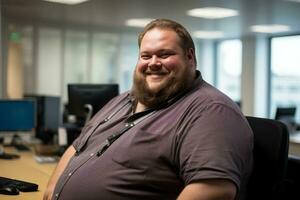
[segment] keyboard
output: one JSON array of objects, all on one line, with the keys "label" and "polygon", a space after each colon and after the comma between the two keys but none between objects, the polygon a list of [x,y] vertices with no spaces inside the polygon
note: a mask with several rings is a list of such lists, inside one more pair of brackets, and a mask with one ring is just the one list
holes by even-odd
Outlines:
[{"label": "keyboard", "polygon": [[4,187],[5,186],[17,188],[20,191],[24,192],[28,192],[37,191],[38,189],[38,185],[34,183],[24,181],[15,179],[12,179],[4,177],[0,177],[0,187]]},{"label": "keyboard", "polygon": [[40,156],[36,155],[35,157],[34,155],[34,159],[39,163],[54,163],[58,161],[59,159],[59,157],[57,156]]},{"label": "keyboard", "polygon": [[21,157],[19,155],[15,154],[6,153],[2,152],[1,154],[0,152],[0,159],[15,159]]},{"label": "keyboard", "polygon": [[19,151],[30,151],[30,148],[23,144],[14,144],[13,146]]}]

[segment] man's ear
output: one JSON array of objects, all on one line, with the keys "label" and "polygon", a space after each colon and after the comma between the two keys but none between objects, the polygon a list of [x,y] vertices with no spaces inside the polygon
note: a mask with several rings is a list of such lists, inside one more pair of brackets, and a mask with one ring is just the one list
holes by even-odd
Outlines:
[{"label": "man's ear", "polygon": [[196,66],[195,60],[196,62],[194,49],[190,48],[186,51],[186,55],[189,62],[194,66]]}]

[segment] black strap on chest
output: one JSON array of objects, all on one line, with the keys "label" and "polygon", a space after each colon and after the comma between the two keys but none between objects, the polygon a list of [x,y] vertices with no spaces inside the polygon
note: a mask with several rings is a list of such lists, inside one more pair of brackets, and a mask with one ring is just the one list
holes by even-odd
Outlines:
[{"label": "black strap on chest", "polygon": [[144,120],[145,119],[149,117],[153,114],[154,114],[156,110],[149,110],[149,112],[143,114],[143,116],[138,116],[134,115],[128,118],[125,122],[125,127],[119,131],[109,136],[100,146],[101,146],[99,150],[97,151],[97,155],[98,157],[102,155],[108,148],[114,142],[121,136],[126,132],[137,124]]},{"label": "black strap on chest", "polygon": [[99,150],[97,151],[97,155],[98,157],[102,155],[113,143],[114,142],[126,132],[137,124],[141,122],[152,115],[157,111],[163,108],[165,108],[172,104],[178,100],[186,94],[186,91],[185,91],[172,98],[156,107],[147,109],[144,111],[137,113],[134,114],[125,120],[125,127],[119,131],[109,136],[100,146]]}]

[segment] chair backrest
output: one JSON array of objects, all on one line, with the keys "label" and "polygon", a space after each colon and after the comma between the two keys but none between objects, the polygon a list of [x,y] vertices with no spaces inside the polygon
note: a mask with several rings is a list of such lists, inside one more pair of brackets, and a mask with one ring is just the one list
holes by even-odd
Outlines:
[{"label": "chair backrest", "polygon": [[274,120],[261,118],[251,117],[246,117],[253,131],[254,137],[254,151],[253,149],[254,162],[253,171],[250,178],[248,188],[247,200],[257,200],[262,199],[266,200],[269,199],[273,200],[278,199],[282,199],[283,192],[283,184],[285,179],[287,164],[288,156],[289,138],[289,134],[286,125],[281,122]]}]

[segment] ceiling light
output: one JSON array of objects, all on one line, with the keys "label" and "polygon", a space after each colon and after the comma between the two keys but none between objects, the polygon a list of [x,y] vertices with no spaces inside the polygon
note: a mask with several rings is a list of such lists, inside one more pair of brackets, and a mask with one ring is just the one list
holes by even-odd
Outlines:
[{"label": "ceiling light", "polygon": [[290,29],[290,27],[285,25],[275,24],[271,24],[267,25],[255,25],[251,26],[251,30],[252,32],[265,33],[275,33],[289,31]]},{"label": "ceiling light", "polygon": [[198,8],[192,9],[187,11],[187,15],[189,15],[194,17],[198,17],[212,19],[216,19],[230,17],[239,15],[239,12],[236,10],[229,9],[225,8],[215,7],[205,7],[203,8]]},{"label": "ceiling light", "polygon": [[286,1],[293,2],[300,3],[300,0],[284,0]]},{"label": "ceiling light", "polygon": [[59,3],[72,5],[81,3],[87,1],[89,0],[43,0],[45,1]]},{"label": "ceiling light", "polygon": [[145,27],[148,23],[152,21],[154,19],[146,18],[139,18],[141,19],[135,18],[137,19],[130,19],[126,20],[125,24],[128,26],[139,27]]},{"label": "ceiling light", "polygon": [[223,32],[217,31],[195,31],[194,33],[193,31],[193,36],[200,39],[215,39],[222,38],[224,36]]}]

